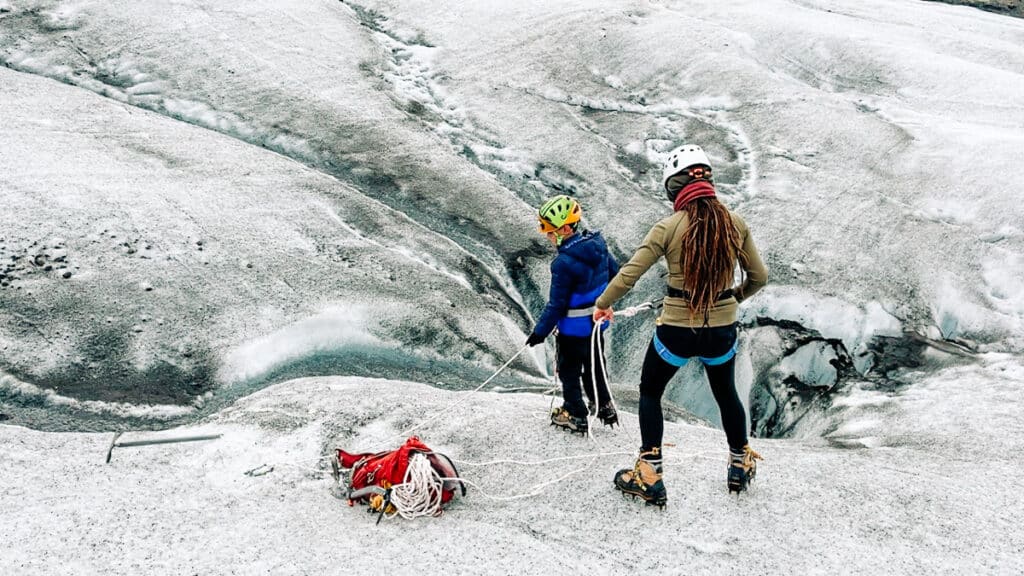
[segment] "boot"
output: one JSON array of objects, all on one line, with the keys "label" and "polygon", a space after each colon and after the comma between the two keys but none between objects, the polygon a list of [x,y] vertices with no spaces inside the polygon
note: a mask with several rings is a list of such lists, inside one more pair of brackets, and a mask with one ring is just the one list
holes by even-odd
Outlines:
[{"label": "boot", "polygon": [[603,424],[614,428],[614,427],[618,422],[617,412],[614,406],[610,402],[601,407],[601,409],[597,411],[597,418],[600,419]]},{"label": "boot", "polygon": [[614,486],[623,493],[642,498],[649,505],[656,505],[663,509],[667,502],[667,493],[662,480],[662,460],[659,447],[655,447],[645,452],[641,449],[640,455],[632,469],[621,469],[614,476]]},{"label": "boot", "polygon": [[583,435],[587,435],[589,428],[587,418],[583,417],[577,417],[573,416],[563,407],[554,410],[551,415],[551,425],[559,427],[574,433],[579,433]]},{"label": "boot", "polygon": [[738,494],[743,491],[747,490],[750,481],[753,480],[756,474],[756,460],[764,460],[758,453],[752,450],[748,444],[743,447],[742,452],[736,452],[730,449],[730,461],[727,480],[730,494],[734,492]]}]

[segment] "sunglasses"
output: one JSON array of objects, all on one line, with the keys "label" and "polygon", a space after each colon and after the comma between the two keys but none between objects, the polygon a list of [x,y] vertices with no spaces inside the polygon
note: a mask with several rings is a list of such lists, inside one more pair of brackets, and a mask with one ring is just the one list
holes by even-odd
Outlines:
[{"label": "sunglasses", "polygon": [[541,233],[547,234],[558,230],[558,227],[555,226],[550,222],[543,218],[538,218],[539,224],[538,228]]}]

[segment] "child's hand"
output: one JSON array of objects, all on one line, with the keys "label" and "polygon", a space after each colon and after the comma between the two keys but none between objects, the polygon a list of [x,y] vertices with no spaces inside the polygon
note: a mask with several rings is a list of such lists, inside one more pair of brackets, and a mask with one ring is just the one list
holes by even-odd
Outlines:
[{"label": "child's hand", "polygon": [[603,309],[597,308],[593,315],[593,321],[598,324],[599,324],[605,321],[612,322],[614,318],[614,311],[610,308]]},{"label": "child's hand", "polygon": [[531,347],[535,346],[541,343],[545,340],[545,337],[539,335],[535,333],[531,333],[527,339],[525,344]]}]

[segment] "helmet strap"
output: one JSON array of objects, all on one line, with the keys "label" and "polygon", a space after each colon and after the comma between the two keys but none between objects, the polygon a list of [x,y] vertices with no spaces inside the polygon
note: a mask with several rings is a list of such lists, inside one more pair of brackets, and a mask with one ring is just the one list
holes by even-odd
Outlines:
[{"label": "helmet strap", "polygon": [[[559,228],[552,232],[555,238],[556,246],[561,246],[564,240],[572,236],[576,231],[575,226],[567,224]],[[568,234],[562,234],[563,229],[567,227],[569,228]]]}]

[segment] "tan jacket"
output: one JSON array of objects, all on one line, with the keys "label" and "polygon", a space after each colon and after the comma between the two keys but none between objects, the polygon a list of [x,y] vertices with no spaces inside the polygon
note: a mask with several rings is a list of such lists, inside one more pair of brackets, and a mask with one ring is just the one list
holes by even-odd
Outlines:
[{"label": "tan jacket", "polygon": [[[596,308],[609,308],[632,288],[640,277],[662,257],[666,257],[669,273],[667,285],[682,290],[684,273],[681,267],[682,239],[688,225],[688,216],[685,211],[677,211],[672,215],[658,222],[650,231],[629,262],[625,264],[596,301]],[[768,272],[754,244],[745,221],[738,214],[730,213],[741,238],[741,249],[738,255],[739,264],[744,273],[744,279],[741,285],[733,288],[735,296],[719,300],[710,309],[707,325],[712,327],[729,325],[736,322],[738,303],[752,295],[767,283]],[[665,296],[662,313],[658,320],[659,324],[700,327],[704,325],[702,314],[694,314],[693,321],[687,299]]]}]

